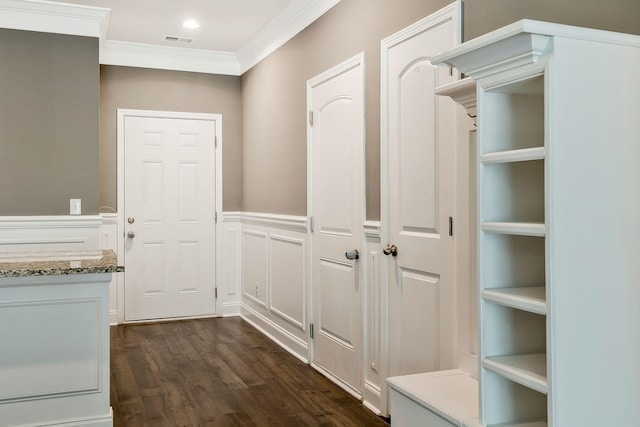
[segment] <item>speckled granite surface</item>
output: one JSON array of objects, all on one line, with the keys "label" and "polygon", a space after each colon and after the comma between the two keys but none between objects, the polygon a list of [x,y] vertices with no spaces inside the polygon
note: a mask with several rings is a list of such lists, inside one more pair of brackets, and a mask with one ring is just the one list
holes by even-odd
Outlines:
[{"label": "speckled granite surface", "polygon": [[13,277],[67,275],[123,272],[125,267],[117,265],[117,257],[114,251],[110,250],[92,251],[88,256],[87,251],[44,252],[22,253],[4,253],[0,255],[0,278]]}]

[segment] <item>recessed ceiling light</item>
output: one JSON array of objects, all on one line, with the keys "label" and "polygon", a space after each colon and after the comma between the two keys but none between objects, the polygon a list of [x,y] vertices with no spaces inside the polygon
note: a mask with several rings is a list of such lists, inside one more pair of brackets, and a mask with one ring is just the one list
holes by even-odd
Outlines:
[{"label": "recessed ceiling light", "polygon": [[199,23],[194,20],[188,20],[183,23],[183,27],[185,28],[192,29],[196,29],[200,27]]}]

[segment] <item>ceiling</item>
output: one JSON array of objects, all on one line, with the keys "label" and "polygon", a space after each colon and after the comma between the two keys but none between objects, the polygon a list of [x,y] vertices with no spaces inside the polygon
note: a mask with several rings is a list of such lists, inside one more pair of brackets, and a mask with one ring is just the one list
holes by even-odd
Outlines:
[{"label": "ceiling", "polygon": [[[131,42],[153,45],[179,47],[224,52],[236,52],[241,48],[262,28],[292,3],[300,0],[64,0],[60,2],[111,9],[106,39],[110,41]],[[164,36],[175,36],[194,39],[192,43],[170,42],[164,41]],[[201,25],[199,29],[186,29],[181,25],[188,19],[193,19]]]},{"label": "ceiling", "polygon": [[[41,0],[0,0],[0,28],[5,28],[81,36],[100,37],[100,64],[232,75],[241,75],[285,43],[337,4],[341,0],[63,0],[59,1]],[[186,19],[197,21],[200,26],[196,29],[183,28]],[[192,40],[190,42],[164,40],[166,36]]]}]

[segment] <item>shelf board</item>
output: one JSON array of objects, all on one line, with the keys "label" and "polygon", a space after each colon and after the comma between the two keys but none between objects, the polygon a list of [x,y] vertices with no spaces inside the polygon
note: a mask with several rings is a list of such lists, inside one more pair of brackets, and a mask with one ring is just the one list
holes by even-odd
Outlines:
[{"label": "shelf board", "polygon": [[510,380],[541,393],[547,394],[546,363],[546,354],[533,354],[529,355],[489,357],[482,361],[482,365],[486,368]]},{"label": "shelf board", "polygon": [[481,225],[482,230],[486,232],[515,235],[531,236],[538,237],[544,237],[546,233],[546,228],[544,223],[524,222],[483,222]]},{"label": "shelf board", "polygon": [[545,147],[533,147],[535,148],[530,148],[514,150],[495,152],[488,153],[481,156],[481,162],[484,164],[490,164],[507,163],[527,161],[540,160],[545,158]]},{"label": "shelf board", "polygon": [[546,315],[547,311],[547,307],[544,286],[536,286],[534,287],[500,288],[501,289],[487,289],[482,292],[482,298],[487,301],[491,301],[502,305],[530,312],[537,314]]},{"label": "shelf board", "polygon": [[546,427],[548,426],[547,422],[543,421],[536,421],[534,422],[528,422],[512,424],[505,424],[493,425],[489,427]]}]

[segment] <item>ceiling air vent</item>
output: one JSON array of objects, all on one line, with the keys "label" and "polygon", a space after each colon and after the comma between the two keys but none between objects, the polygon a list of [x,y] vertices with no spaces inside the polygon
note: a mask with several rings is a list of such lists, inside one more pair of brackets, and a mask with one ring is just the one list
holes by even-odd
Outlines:
[{"label": "ceiling air vent", "polygon": [[165,36],[163,41],[178,43],[192,43],[194,39],[190,38],[174,36]]}]

